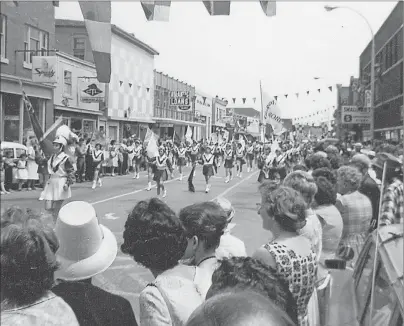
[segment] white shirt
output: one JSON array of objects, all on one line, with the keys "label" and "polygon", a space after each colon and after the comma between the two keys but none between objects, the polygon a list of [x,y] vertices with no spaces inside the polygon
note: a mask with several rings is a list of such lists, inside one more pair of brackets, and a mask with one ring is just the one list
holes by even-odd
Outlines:
[{"label": "white shirt", "polygon": [[217,259],[229,258],[234,257],[247,257],[246,248],[244,242],[235,236],[231,235],[230,231],[234,228],[235,224],[230,223],[224,233],[221,237],[219,246],[216,250],[215,254],[216,254]]}]

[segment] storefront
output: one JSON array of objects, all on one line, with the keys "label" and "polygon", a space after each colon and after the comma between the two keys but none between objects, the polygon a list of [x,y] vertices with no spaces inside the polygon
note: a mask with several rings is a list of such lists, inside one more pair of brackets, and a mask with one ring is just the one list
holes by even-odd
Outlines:
[{"label": "storefront", "polygon": [[[0,119],[2,123],[1,127],[0,136],[3,141],[8,141],[12,142],[25,143],[27,138],[34,135],[28,113],[24,107],[21,92],[21,88],[19,84],[19,78],[12,76],[1,74],[1,81],[0,104]],[[28,96],[43,131],[53,123],[53,86],[37,83],[21,78],[24,90]]]},{"label": "storefront", "polygon": [[197,127],[195,131],[196,135],[196,139],[210,139],[211,132],[212,116],[213,99],[212,97],[197,90],[196,92],[195,107],[195,118],[196,122],[200,123],[205,125],[202,127]]}]

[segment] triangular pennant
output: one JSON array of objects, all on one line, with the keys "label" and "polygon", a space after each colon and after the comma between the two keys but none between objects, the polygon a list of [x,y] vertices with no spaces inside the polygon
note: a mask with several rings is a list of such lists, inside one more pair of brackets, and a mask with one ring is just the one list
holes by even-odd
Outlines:
[{"label": "triangular pennant", "polygon": [[288,96],[288,94],[283,95],[285,96],[286,99]]},{"label": "triangular pennant", "polygon": [[206,101],[206,97],[204,95],[203,100],[203,105],[205,105]]},{"label": "triangular pennant", "polygon": [[329,86],[328,88],[331,92],[332,90],[332,86]]},{"label": "triangular pennant", "polygon": [[230,13],[230,1],[203,1],[204,4],[207,10],[211,16],[218,15],[229,15]]},{"label": "triangular pennant", "polygon": [[321,90],[322,89],[317,89],[320,94]]},{"label": "triangular pennant", "polygon": [[298,98],[299,97],[299,93],[296,93],[296,97]]},{"label": "triangular pennant", "polygon": [[145,14],[147,20],[150,21],[169,21],[169,17],[171,1],[141,1],[141,4]]},{"label": "triangular pennant", "polygon": [[111,76],[111,42],[112,38],[111,21],[111,1],[79,1],[80,6],[85,22],[85,24],[91,47],[96,68],[98,82],[109,84]]},{"label": "triangular pennant", "polygon": [[256,102],[256,98],[254,96],[253,100],[254,104]]},{"label": "triangular pennant", "polygon": [[146,89],[149,94],[150,89],[148,86]]},{"label": "triangular pennant", "polygon": [[264,1],[260,0],[261,7],[263,11],[266,16],[271,17],[276,15],[276,1]]},{"label": "triangular pennant", "polygon": [[141,88],[140,84],[139,86],[138,84],[138,90],[142,89]]},{"label": "triangular pennant", "polygon": [[243,104],[245,104],[246,100],[246,98],[242,98]]},{"label": "triangular pennant", "polygon": [[129,87],[131,88],[132,87],[132,83],[129,83]]},{"label": "triangular pennant", "polygon": [[232,98],[233,104],[235,104],[236,100],[236,98]]},{"label": "triangular pennant", "polygon": [[278,96],[274,96],[275,101],[277,101]]},{"label": "triangular pennant", "polygon": [[13,1],[13,2],[15,6],[16,7],[20,6],[19,5],[18,1]]},{"label": "triangular pennant", "polygon": [[306,94],[309,95],[310,91],[307,91]]},{"label": "triangular pennant", "polygon": [[123,83],[123,81],[119,81],[120,85],[121,87]]}]

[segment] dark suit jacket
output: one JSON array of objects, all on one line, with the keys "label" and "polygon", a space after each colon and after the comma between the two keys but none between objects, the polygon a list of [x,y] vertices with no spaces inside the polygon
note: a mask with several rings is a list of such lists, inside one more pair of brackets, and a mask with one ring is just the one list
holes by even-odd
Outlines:
[{"label": "dark suit jacket", "polygon": [[379,188],[376,182],[367,174],[366,174],[365,178],[363,181],[359,190],[362,194],[366,195],[370,200],[372,204],[373,213],[372,216],[372,224],[375,228],[377,225],[378,214],[379,208],[380,192]]},{"label": "dark suit jacket", "polygon": [[82,282],[63,282],[53,287],[52,292],[62,298],[73,310],[80,325],[87,326],[113,326],[117,325],[122,326],[127,325],[136,326],[138,325],[130,302],[124,298],[107,292],[100,288],[91,284]]}]

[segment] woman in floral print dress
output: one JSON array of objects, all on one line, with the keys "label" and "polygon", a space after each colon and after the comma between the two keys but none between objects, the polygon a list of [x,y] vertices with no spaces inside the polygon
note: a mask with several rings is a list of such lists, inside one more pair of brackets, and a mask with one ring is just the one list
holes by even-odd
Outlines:
[{"label": "woman in floral print dress", "polygon": [[270,184],[263,184],[260,188],[262,199],[258,212],[261,216],[263,221],[263,228],[270,231],[273,235],[273,239],[256,251],[253,257],[268,265],[276,270],[276,274],[287,283],[290,291],[297,304],[297,310],[298,322],[300,326],[309,326],[308,311],[308,304],[315,288],[317,269],[317,262],[316,255],[308,238],[300,236],[297,232],[306,224],[306,203],[300,194],[292,188],[284,187],[279,187],[274,183]]}]

